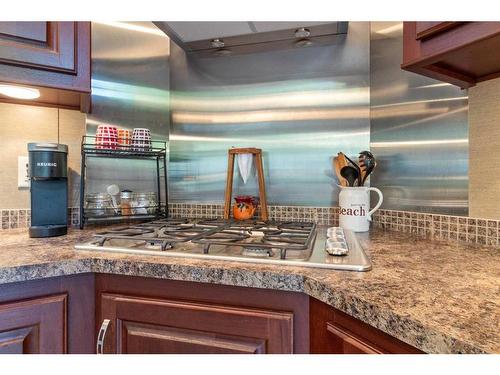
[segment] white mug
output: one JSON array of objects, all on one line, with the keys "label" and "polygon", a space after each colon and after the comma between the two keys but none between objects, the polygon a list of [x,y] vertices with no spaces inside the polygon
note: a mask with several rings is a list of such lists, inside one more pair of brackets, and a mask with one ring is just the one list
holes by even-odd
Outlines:
[{"label": "white mug", "polygon": [[[379,189],[371,187],[346,187],[340,186],[341,190],[339,197],[339,221],[340,227],[357,232],[365,232],[369,230],[369,223],[371,220],[371,216],[381,205],[383,201],[383,197],[382,193]],[[379,197],[379,200],[374,208],[370,212],[370,191],[376,191]]]}]

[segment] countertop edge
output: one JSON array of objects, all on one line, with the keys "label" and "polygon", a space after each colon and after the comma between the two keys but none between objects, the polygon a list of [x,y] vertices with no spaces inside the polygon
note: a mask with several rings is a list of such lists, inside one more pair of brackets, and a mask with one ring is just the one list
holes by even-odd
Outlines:
[{"label": "countertop edge", "polygon": [[162,264],[151,262],[117,259],[105,259],[91,256],[87,258],[72,259],[1,268],[0,284],[5,284],[86,273],[97,273],[156,278],[160,279],[196,282],[297,292],[304,293],[323,302],[392,336],[427,353],[468,353],[475,354],[488,352],[478,346],[458,340],[447,334],[426,326],[415,319],[369,303],[357,297],[354,292],[347,290],[337,290],[309,276],[298,273],[265,271],[233,268],[209,265]]}]

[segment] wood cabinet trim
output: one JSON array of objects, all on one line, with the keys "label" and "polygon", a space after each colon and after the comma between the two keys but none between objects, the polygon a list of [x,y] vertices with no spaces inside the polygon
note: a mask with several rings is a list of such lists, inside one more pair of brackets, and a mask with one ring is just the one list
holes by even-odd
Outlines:
[{"label": "wood cabinet trim", "polygon": [[477,80],[467,75],[465,75],[452,71],[433,65],[419,67],[421,66],[405,66],[404,69],[415,73],[427,76],[433,78],[437,80],[443,81],[459,86],[462,88],[467,88],[471,87],[475,85]]},{"label": "wood cabinet trim", "polygon": [[[404,64],[415,63],[424,60],[428,63],[432,63],[442,58],[443,56],[471,45],[500,35],[500,22],[468,22],[459,25],[445,32],[437,35],[424,41],[417,41],[421,57],[407,60]],[[415,25],[409,32],[416,33]],[[411,22],[405,22],[403,27],[413,23]]]},{"label": "wood cabinet trim", "polygon": [[[20,339],[29,339],[28,348],[32,353],[53,353],[55,354],[67,352],[67,305],[68,297],[67,293],[50,296],[38,297],[19,301],[3,302],[0,305],[0,329],[4,334],[4,339],[8,331],[18,339],[16,340],[11,340],[10,344],[18,344]],[[2,345],[5,349],[9,341],[5,340]],[[28,328],[28,330],[21,332],[20,328]],[[62,334],[58,338],[58,333]],[[25,335],[20,335],[20,332]]]},{"label": "wood cabinet trim", "polygon": [[427,36],[423,39],[418,39],[418,22],[404,22],[403,33],[403,62],[400,68],[466,88],[474,86],[477,82],[500,76],[500,62],[498,65],[489,58],[481,59],[481,55],[486,53],[488,47],[497,49],[500,44],[500,22],[459,22],[452,25],[448,24],[440,27],[448,29]]},{"label": "wood cabinet trim", "polygon": [[365,341],[360,340],[356,335],[344,328],[331,322],[326,322],[326,330],[331,333],[342,338],[342,339],[366,354],[382,354],[383,352],[379,349]]},{"label": "wood cabinet trim", "polygon": [[0,332],[0,353],[5,354],[22,354],[26,350],[30,353],[40,353],[39,342],[39,324],[29,326],[11,330]]},{"label": "wood cabinet trim", "polygon": [[443,32],[447,31],[466,22],[437,22],[434,26],[426,27],[419,32],[419,26],[428,22],[416,22],[416,39],[419,40],[425,39],[436,35]]},{"label": "wood cabinet trim", "polygon": [[[104,352],[109,353],[122,353],[126,348],[126,342],[129,338],[126,334],[126,326],[129,321],[157,327],[160,331],[169,328],[185,330],[192,332],[197,331],[201,333],[229,337],[243,341],[254,341],[255,353],[260,351],[259,347],[266,347],[266,352],[275,353],[293,353],[294,343],[293,312],[279,311],[246,307],[222,305],[208,302],[197,302],[167,299],[148,298],[130,295],[115,295],[111,293],[102,293],[100,300],[100,320],[107,319],[111,321],[107,331],[107,338],[104,343]],[[255,340],[264,342],[255,344]]]},{"label": "wood cabinet trim", "polygon": [[[27,39],[13,38],[0,39],[0,63],[23,67],[76,75],[78,66],[75,52],[78,48],[78,28],[76,22],[48,22],[47,43],[35,43],[29,44],[23,41]],[[42,59],[45,63],[39,63]]]},{"label": "wood cabinet trim", "polygon": [[[264,353],[266,344],[265,340],[252,338],[246,338],[227,335],[213,334],[210,332],[206,332],[194,330],[180,329],[172,327],[160,327],[136,322],[120,321],[120,331],[127,331],[127,338],[136,337],[140,338],[144,337],[178,343],[188,345],[192,345],[200,347],[213,347],[215,353],[220,352],[227,352],[245,354],[243,353],[251,354]],[[130,353],[128,345],[128,340],[125,340],[123,344],[128,346],[118,351],[122,352],[126,352]],[[119,342],[123,341],[120,334]]]},{"label": "wood cabinet trim", "polygon": [[180,300],[165,299],[151,298],[103,293],[101,298],[114,300],[116,302],[141,302],[141,304],[160,305],[166,307],[170,307],[201,311],[220,312],[225,312],[240,315],[258,317],[274,317],[282,319],[292,319],[291,314],[287,312],[276,311],[253,308],[239,307],[226,305],[212,304]]},{"label": "wood cabinet trim", "polygon": [[88,354],[95,353],[94,322],[95,305],[94,282],[94,274],[88,273],[82,274],[27,281],[23,281],[0,285],[0,304],[19,302],[23,302],[34,299],[41,298],[50,297],[63,294],[67,295],[66,319],[67,329],[66,337],[67,347],[67,352],[73,354]]},{"label": "wood cabinet trim", "polygon": [[[54,46],[52,53],[46,44],[21,43],[15,41],[0,38],[0,83],[19,85],[26,85],[40,90],[40,98],[27,102],[0,95],[0,102],[4,102],[72,109],[78,109],[83,112],[89,112],[91,85],[91,22],[56,22],[53,30],[58,29],[57,32],[49,33],[48,39],[55,39],[49,42]],[[11,48],[11,56],[1,53],[4,48]],[[34,59],[33,51],[38,51],[41,59]],[[68,33],[63,33],[60,39],[61,30],[68,29],[73,30]],[[13,43],[17,43],[21,48],[12,47]],[[23,53],[29,57],[23,59]],[[49,59],[52,63],[48,62],[45,58]]]},{"label": "wood cabinet trim", "polygon": [[[357,348],[354,352],[359,353],[363,348],[370,352],[390,353],[399,354],[414,354],[422,352],[416,348],[364,322],[328,305],[310,296],[310,335],[311,353],[332,354],[347,354],[350,349]],[[345,343],[352,348],[346,348],[344,343]]]}]

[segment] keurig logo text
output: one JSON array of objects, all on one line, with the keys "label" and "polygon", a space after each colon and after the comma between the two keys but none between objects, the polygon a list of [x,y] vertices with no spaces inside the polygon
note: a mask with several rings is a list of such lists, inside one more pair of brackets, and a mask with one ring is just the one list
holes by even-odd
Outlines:
[{"label": "keurig logo text", "polygon": [[38,162],[35,164],[39,167],[57,167],[57,163],[53,162]]}]

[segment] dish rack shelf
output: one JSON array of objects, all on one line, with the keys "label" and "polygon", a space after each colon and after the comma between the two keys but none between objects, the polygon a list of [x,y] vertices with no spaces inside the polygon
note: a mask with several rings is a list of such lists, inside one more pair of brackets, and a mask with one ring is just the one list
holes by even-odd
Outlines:
[{"label": "dish rack shelf", "polygon": [[[163,141],[152,140],[150,146],[140,147],[132,145],[119,145],[106,148],[106,146],[96,145],[96,136],[83,136],[81,144],[81,173],[79,214],[80,218],[79,225],[82,230],[87,223],[108,223],[125,222],[139,220],[149,220],[168,217],[168,198],[167,175],[167,142]],[[147,211],[147,213],[140,213],[134,212],[127,214],[122,214],[120,207],[108,209],[115,212],[111,214],[107,213],[101,215],[97,215],[94,209],[85,209],[87,162],[89,158],[141,159],[156,162],[156,182],[157,188],[156,197],[157,205],[153,207],[145,206],[136,207],[136,211]],[[161,200],[162,195],[165,197],[164,201]]]},{"label": "dish rack shelf", "polygon": [[162,141],[151,141],[151,147],[139,147],[131,145],[119,145],[107,148],[101,145],[96,145],[96,136],[83,136],[81,146],[82,156],[84,152],[89,156],[124,158],[134,158],[138,159],[143,158],[160,158],[166,155],[166,142]]}]

